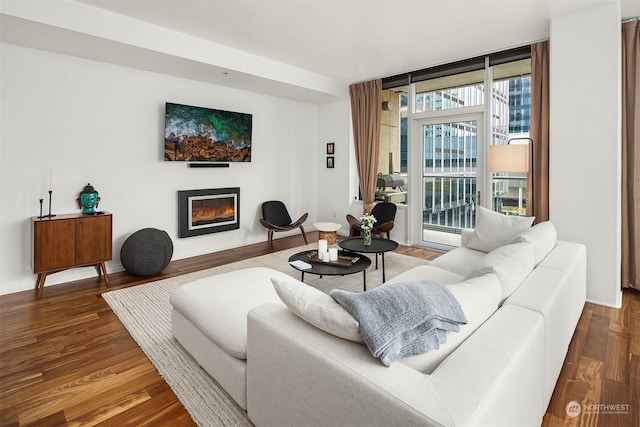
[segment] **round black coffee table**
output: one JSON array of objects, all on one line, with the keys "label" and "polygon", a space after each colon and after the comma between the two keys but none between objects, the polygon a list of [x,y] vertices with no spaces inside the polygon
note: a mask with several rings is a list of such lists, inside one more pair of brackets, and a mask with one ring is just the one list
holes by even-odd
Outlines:
[{"label": "round black coffee table", "polygon": [[382,279],[383,283],[386,282],[384,256],[385,252],[393,251],[398,247],[398,243],[392,240],[374,237],[371,238],[371,245],[364,245],[364,237],[351,237],[337,242],[338,246],[349,251],[360,253],[376,253],[376,269],[378,268],[377,255],[381,253],[382,261]]},{"label": "round black coffee table", "polygon": [[[311,262],[309,255],[318,253],[314,249],[293,254],[288,261],[292,267],[301,272],[301,281],[304,281],[304,277],[305,273],[323,276],[324,275],[338,275],[342,276],[363,272],[363,288],[366,292],[366,270],[371,264],[371,260],[365,256],[360,256],[356,253],[345,251],[338,251],[338,257],[354,257],[358,260],[347,266],[341,265],[337,262]],[[304,261],[312,267],[305,269],[299,267],[291,263],[295,261]]]}]

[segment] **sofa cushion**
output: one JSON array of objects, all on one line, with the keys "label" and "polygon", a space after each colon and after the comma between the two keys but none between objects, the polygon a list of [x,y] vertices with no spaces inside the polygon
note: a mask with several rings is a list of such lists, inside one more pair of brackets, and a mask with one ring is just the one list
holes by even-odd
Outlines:
[{"label": "sofa cushion", "polygon": [[507,216],[482,207],[478,205],[476,212],[476,225],[474,229],[474,233],[469,240],[467,247],[471,249],[475,249],[487,253],[501,246],[508,244],[514,237],[530,228],[533,221],[534,217]]},{"label": "sofa cushion", "polygon": [[[461,276],[457,280],[446,283],[454,283],[462,280],[463,277],[467,275],[486,253],[481,251],[476,250],[465,247],[458,247],[435,259],[428,264],[432,269],[436,267]],[[445,283],[441,281],[440,283]]]},{"label": "sofa cushion", "polygon": [[548,254],[555,246],[557,239],[557,232],[551,221],[546,221],[535,225],[522,233],[519,234],[512,239],[510,243],[530,242],[533,245],[535,253],[535,265],[537,266]]},{"label": "sofa cushion", "polygon": [[469,274],[465,278],[464,280],[489,273],[493,273],[497,275],[502,288],[502,298],[501,303],[513,292],[533,269],[534,265],[534,250],[532,245],[526,242],[502,246],[484,256]]},{"label": "sofa cushion", "polygon": [[170,298],[171,305],[213,342],[230,355],[239,359],[246,359],[247,324],[246,319],[248,311],[257,306],[267,302],[281,302],[271,283],[270,277],[290,277],[285,274],[268,268],[260,267],[253,267],[204,278],[187,283],[174,290]]},{"label": "sofa cushion", "polygon": [[293,278],[272,278],[273,287],[284,304],[295,314],[309,323],[326,332],[345,339],[358,342],[363,342],[359,329],[359,324],[344,308],[328,295]]},{"label": "sofa cushion", "polygon": [[548,403],[543,400],[543,378],[546,349],[543,337],[545,322],[540,314],[523,308],[509,305],[502,307],[492,316],[433,372],[431,376],[453,419],[450,426],[540,426]]},{"label": "sofa cushion", "polygon": [[437,349],[425,354],[404,359],[400,363],[404,364],[426,374],[430,373],[469,336],[489,318],[497,309],[502,296],[502,289],[498,277],[494,274],[487,274],[446,286],[458,301],[469,323],[460,326],[459,332],[448,332],[446,342]]},{"label": "sofa cushion", "polygon": [[449,271],[445,269],[433,266],[433,261],[427,265],[419,266],[410,269],[386,281],[389,282],[399,283],[404,282],[413,282],[418,281],[431,280],[439,283],[445,285],[462,281],[464,276],[455,272]]}]

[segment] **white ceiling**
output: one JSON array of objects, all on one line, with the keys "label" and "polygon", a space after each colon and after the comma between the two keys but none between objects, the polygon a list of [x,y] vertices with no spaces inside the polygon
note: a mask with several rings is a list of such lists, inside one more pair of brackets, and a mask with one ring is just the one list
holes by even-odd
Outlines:
[{"label": "white ceiling", "polygon": [[[551,17],[619,0],[244,0],[0,0],[0,39],[4,42],[258,92],[310,102],[321,103],[348,96],[348,84],[387,76],[524,45],[548,38]],[[640,0],[621,0],[622,19],[640,16]]]},{"label": "white ceiling", "polygon": [[[329,76],[346,84],[389,75],[525,44],[549,37],[549,21],[552,16],[599,3],[604,0],[368,0],[172,0],[77,0],[84,3],[298,67]],[[636,16],[640,13],[640,0],[622,1],[623,15]]]}]

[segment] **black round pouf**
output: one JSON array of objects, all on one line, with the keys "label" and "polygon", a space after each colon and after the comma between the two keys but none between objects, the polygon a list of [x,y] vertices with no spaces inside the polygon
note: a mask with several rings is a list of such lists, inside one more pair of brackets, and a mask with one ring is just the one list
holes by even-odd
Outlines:
[{"label": "black round pouf", "polygon": [[165,231],[152,228],[146,228],[135,232],[125,240],[120,252],[121,262],[127,272],[135,276],[150,276],[158,274],[168,265],[172,257],[173,251],[173,244],[171,239]]}]

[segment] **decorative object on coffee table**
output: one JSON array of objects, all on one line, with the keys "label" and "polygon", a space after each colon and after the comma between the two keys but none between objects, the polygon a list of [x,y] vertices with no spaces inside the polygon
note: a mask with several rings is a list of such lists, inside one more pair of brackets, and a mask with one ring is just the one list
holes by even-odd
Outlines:
[{"label": "decorative object on coffee table", "polygon": [[361,222],[361,227],[364,233],[363,243],[366,247],[371,245],[371,235],[372,229],[376,221],[375,216],[366,213],[360,218]]},{"label": "decorative object on coffee table", "polygon": [[171,239],[165,231],[152,228],[146,228],[137,231],[126,239],[121,249],[120,255],[122,264],[127,272],[135,276],[151,276],[159,274],[168,265],[171,260],[173,252],[173,244]]},{"label": "decorative object on coffee table", "polygon": [[353,237],[338,241],[338,246],[349,251],[360,253],[376,253],[376,269],[378,268],[377,255],[381,253],[382,261],[382,279],[383,283],[386,281],[385,272],[384,253],[395,250],[398,246],[398,243],[390,239],[376,238],[377,237],[371,238],[370,244],[365,244],[365,238],[361,237]]},{"label": "decorative object on coffee table", "polygon": [[293,255],[289,258],[289,262],[292,267],[301,272],[301,281],[304,281],[305,272],[321,276],[332,276],[337,275],[342,276],[363,272],[363,290],[366,291],[366,270],[371,264],[371,260],[365,256],[359,256],[353,252],[343,251],[338,251],[338,260],[334,261],[323,261],[318,258],[318,252],[314,250],[307,250]]}]

